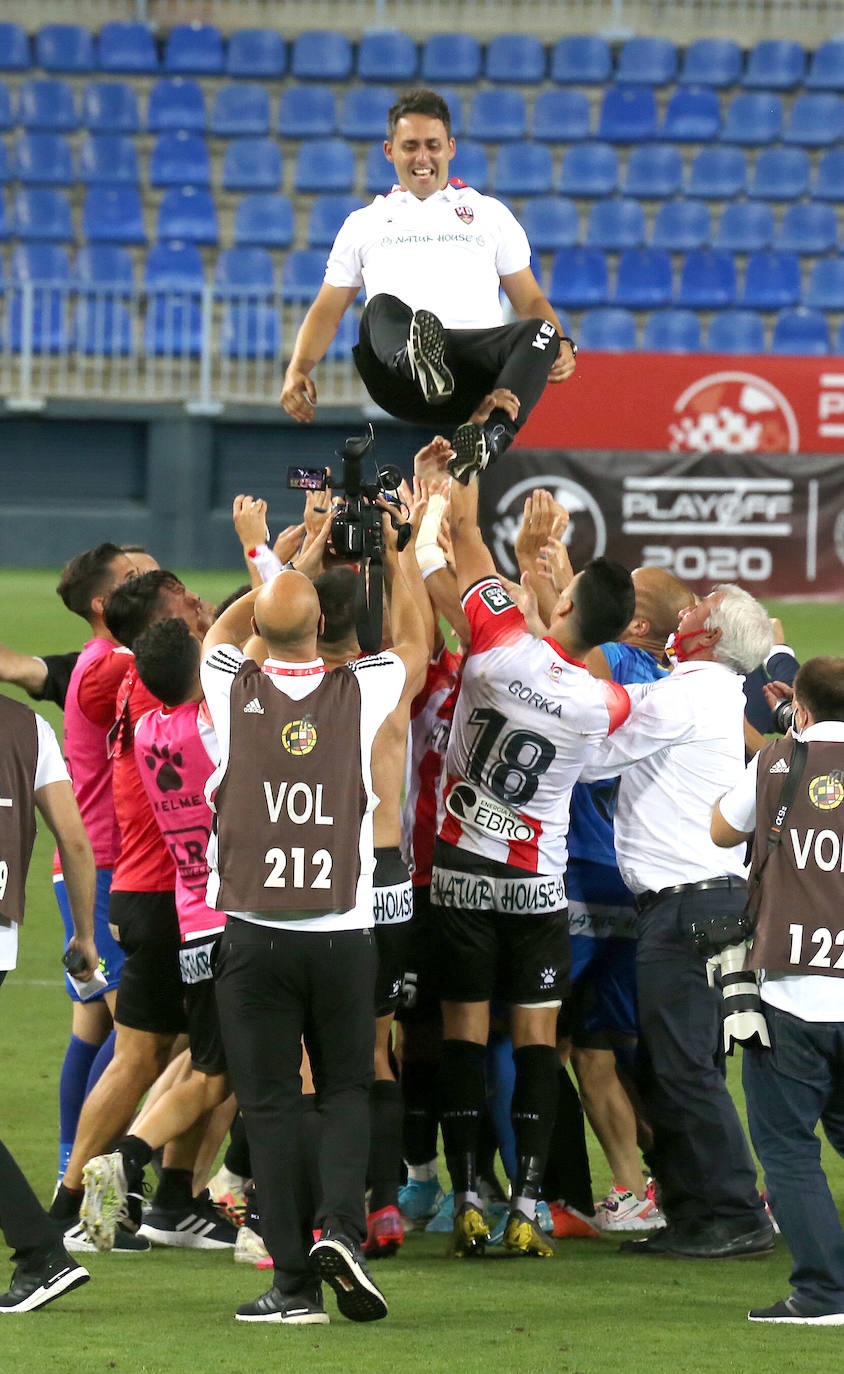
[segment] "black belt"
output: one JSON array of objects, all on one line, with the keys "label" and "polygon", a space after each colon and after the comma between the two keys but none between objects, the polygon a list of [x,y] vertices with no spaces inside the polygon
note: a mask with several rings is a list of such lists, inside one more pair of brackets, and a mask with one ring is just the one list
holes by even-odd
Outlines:
[{"label": "black belt", "polygon": [[637,913],[641,914],[663,899],[670,896],[714,889],[746,889],[746,879],[735,876],[725,876],[688,883],[679,884],[664,888],[658,891],[646,891],[634,897],[634,902]]}]

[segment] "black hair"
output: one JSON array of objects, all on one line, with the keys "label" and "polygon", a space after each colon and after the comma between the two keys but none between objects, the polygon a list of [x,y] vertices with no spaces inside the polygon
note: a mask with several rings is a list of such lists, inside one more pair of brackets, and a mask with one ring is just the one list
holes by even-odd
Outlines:
[{"label": "black hair", "polygon": [[795,699],[810,713],[814,722],[844,720],[844,657],[818,656],[807,661],[800,667],[794,680],[793,687]]},{"label": "black hair", "polygon": [[452,138],[451,118],[447,103],[437,92],[428,88],[418,87],[401,93],[397,100],[389,110],[387,117],[387,141],[393,141],[399,119],[409,115],[419,114],[440,120],[444,125],[448,139]]},{"label": "black hair", "polygon": [[215,621],[235,602],[253,590],[251,583],[245,583],[236,589],[217,605],[213,615]]},{"label": "black hair", "polygon": [[324,621],[324,628],[320,636],[320,642],[330,645],[344,640],[356,630],[359,572],[349,565],[340,565],[328,569],[316,578],[313,584],[317,592]]},{"label": "black hair", "polygon": [[156,621],[136,637],[134,644],[135,660],[139,677],[150,692],[167,707],[174,707],[190,699],[194,695],[200,656],[200,643],[190,631],[184,619],[179,617]]},{"label": "black hair", "polygon": [[62,572],[56,590],[68,609],[87,620],[91,618],[91,604],[94,598],[109,591],[113,581],[111,569],[116,558],[123,556],[123,550],[113,542],[104,542],[94,548],[83,552],[68,561]]},{"label": "black hair", "polygon": [[572,596],[578,636],[582,644],[589,648],[614,640],[623,632],[634,615],[635,605],[635,592],[630,572],[619,563],[599,557],[587,564],[574,587]]},{"label": "black hair", "polygon": [[159,569],[143,573],[118,586],[110,595],[104,609],[104,619],[109,632],[124,646],[134,649],[134,641],[154,620],[162,618],[158,613],[162,604],[162,592],[166,590],[178,591],[182,586],[181,581],[170,571]]}]

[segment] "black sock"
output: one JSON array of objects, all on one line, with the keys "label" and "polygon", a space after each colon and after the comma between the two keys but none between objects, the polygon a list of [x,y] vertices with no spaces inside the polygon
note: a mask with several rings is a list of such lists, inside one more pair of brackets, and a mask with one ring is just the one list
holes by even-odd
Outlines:
[{"label": "black sock", "polygon": [[594,1215],[591,1174],[586,1144],[583,1112],[578,1094],[566,1068],[558,1066],[558,1096],[556,1116],[551,1138],[542,1191],[548,1201],[561,1199],[587,1216]]},{"label": "black sock", "polygon": [[517,427],[505,410],[496,407],[484,423],[482,427],[487,436],[488,443],[493,457],[497,457],[511,445],[516,435]]},{"label": "black sock", "polygon": [[498,1141],[492,1118],[486,1103],[479,1122],[476,1172],[478,1180],[484,1184],[484,1196],[488,1192],[490,1196],[503,1201],[504,1196],[495,1171],[495,1157],[498,1150]]},{"label": "black sock", "polygon": [[182,1210],[190,1206],[193,1201],[193,1175],[191,1170],[164,1167],[162,1172],[154,1198],[153,1205],[169,1211]]},{"label": "black sock", "polygon": [[248,1178],[252,1176],[248,1141],[244,1122],[241,1114],[237,1111],[230,1130],[230,1141],[223,1159],[224,1166],[232,1173],[244,1178]]},{"label": "black sock", "polygon": [[152,1149],[142,1138],[132,1135],[127,1135],[117,1143],[116,1149],[120,1151],[126,1165],[130,1170],[143,1172],[146,1166],[151,1162],[153,1153]]},{"label": "black sock", "polygon": [[513,1051],[516,1074],[511,1109],[511,1119],[515,1136],[517,1164],[517,1174],[513,1189],[514,1197],[539,1198],[554,1121],[558,1093],[557,1080],[558,1058],[555,1048],[543,1045],[527,1045]]},{"label": "black sock", "polygon": [[455,1194],[477,1191],[476,1163],[480,1117],[485,1104],[485,1077],[484,1072],[485,1046],[461,1040],[443,1040],[439,1079],[442,1124],[446,1161]]},{"label": "black sock", "polygon": [[373,1213],[389,1205],[397,1206],[402,1137],[402,1109],[401,1092],[397,1082],[389,1080],[375,1080],[370,1087],[370,1147],[367,1173],[368,1183],[371,1190],[369,1209]]},{"label": "black sock", "polygon": [[437,1085],[439,1066],[436,1060],[407,1062],[403,1064],[400,1083],[403,1102],[403,1149],[405,1159],[410,1166],[426,1164],[437,1156],[437,1137],[439,1118]]},{"label": "black sock", "polygon": [[58,1188],[56,1195],[51,1204],[49,1211],[49,1215],[62,1221],[74,1218],[78,1213],[83,1196],[84,1190],[71,1190],[62,1183]]}]

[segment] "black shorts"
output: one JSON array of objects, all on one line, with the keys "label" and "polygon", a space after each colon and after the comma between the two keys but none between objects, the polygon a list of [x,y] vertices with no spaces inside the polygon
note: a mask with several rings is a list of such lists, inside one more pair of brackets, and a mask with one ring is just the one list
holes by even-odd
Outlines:
[{"label": "black shorts", "polygon": [[378,960],[375,994],[375,1013],[378,1018],[395,1012],[400,996],[408,964],[408,958],[413,922],[412,888],[409,874],[397,847],[384,847],[375,850],[376,865],[374,876],[373,909],[375,920],[375,938]]},{"label": "black shorts", "polygon": [[111,892],[108,920],[118,928],[120,945],[125,954],[116,1000],[115,1021],[127,1027],[157,1034],[177,1034],[187,1029],[179,964],[180,935],[173,891],[159,892]]},{"label": "black shorts", "polygon": [[426,885],[413,888],[414,917],[410,927],[406,964],[405,980],[400,1000],[396,1010],[396,1019],[403,1024],[427,1023],[440,1018],[441,1012],[438,984],[435,941],[436,937],[435,924],[430,902],[430,886]]},{"label": "black shorts", "polygon": [[179,956],[183,990],[183,1003],[186,1016],[192,1068],[209,1076],[224,1074],[227,1068],[216,1002],[213,968],[221,934],[188,942],[180,947]]}]

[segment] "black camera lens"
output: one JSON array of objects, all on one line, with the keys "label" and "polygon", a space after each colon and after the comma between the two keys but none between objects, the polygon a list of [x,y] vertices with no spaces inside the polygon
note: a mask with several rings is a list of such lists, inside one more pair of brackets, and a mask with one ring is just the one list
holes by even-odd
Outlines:
[{"label": "black camera lens", "polygon": [[778,734],[785,735],[792,725],[794,717],[794,705],[791,699],[781,699],[772,710],[772,716],[774,728]]}]

